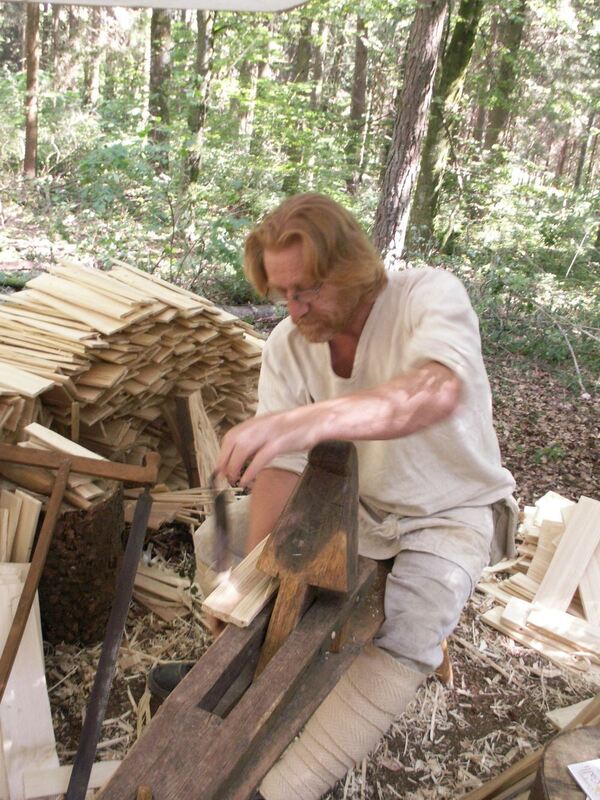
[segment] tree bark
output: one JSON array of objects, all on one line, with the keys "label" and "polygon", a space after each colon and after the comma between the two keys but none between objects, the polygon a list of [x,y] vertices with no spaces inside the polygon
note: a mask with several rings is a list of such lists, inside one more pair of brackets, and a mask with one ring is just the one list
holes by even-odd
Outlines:
[{"label": "tree bark", "polygon": [[438,87],[433,97],[427,133],[423,147],[420,170],[410,221],[410,228],[414,229],[419,239],[433,239],[434,221],[437,214],[442,182],[449,158],[452,137],[455,127],[455,119],[467,69],[471,60],[476,33],[483,8],[483,0],[462,0],[459,6],[452,35],[441,62]]},{"label": "tree bark", "polygon": [[168,169],[168,132],[167,127],[170,121],[169,104],[170,57],[171,37],[171,17],[169,11],[156,8],[152,10],[150,39],[151,45],[151,55],[149,89],[149,109],[150,125],[149,138],[152,143],[162,148],[162,152],[158,153],[155,159],[158,169]]},{"label": "tree bark", "polygon": [[346,147],[346,156],[349,174],[346,183],[349,194],[355,194],[360,180],[360,155],[365,132],[366,104],[366,97],[368,66],[367,29],[364,19],[357,17],[354,66],[351,96],[351,104],[348,135],[348,143]]},{"label": "tree bark", "polygon": [[105,49],[104,45],[103,26],[104,17],[102,8],[94,6],[89,9],[89,36],[86,60],[84,66],[84,106],[95,106],[100,98],[100,72]]},{"label": "tree bark", "polygon": [[382,253],[387,268],[397,268],[402,254],[410,209],[411,194],[416,181],[421,147],[426,130],[441,40],[448,9],[448,0],[427,0],[418,6],[411,27],[404,82],[399,101],[374,227],[374,243]]},{"label": "tree bark", "polygon": [[527,0],[519,0],[517,8],[513,10],[509,9],[506,17],[500,27],[499,38],[502,49],[497,77],[494,88],[493,97],[488,116],[488,123],[485,137],[484,148],[488,150],[498,143],[506,127],[511,113],[510,101],[515,89],[517,74],[517,60],[523,34],[527,4]]},{"label": "tree bark", "polygon": [[208,96],[212,72],[213,38],[215,15],[208,11],[197,10],[197,34],[193,86],[193,93],[194,99],[188,115],[188,126],[194,137],[194,143],[188,161],[188,175],[190,182],[195,182],[199,179],[200,163],[207,109]]},{"label": "tree bark", "polygon": [[585,162],[588,150],[592,140],[596,111],[592,110],[589,114],[587,123],[580,149],[574,183],[574,190],[577,191],[581,186]]},{"label": "tree bark", "polygon": [[554,182],[558,184],[564,173],[570,150],[571,144],[568,133],[563,141],[559,151],[554,173]]},{"label": "tree bark", "polygon": [[321,102],[323,85],[324,61],[328,40],[328,29],[325,24],[324,20],[320,20],[318,26],[317,40],[313,46],[312,75],[313,85],[311,91],[310,107],[314,111],[318,110]]},{"label": "tree bark", "polygon": [[40,8],[38,3],[27,3],[26,37],[26,65],[27,73],[26,82],[25,151],[23,169],[25,176],[33,179],[37,173],[38,118],[38,79],[40,52],[39,31]]},{"label": "tree bark", "polygon": [[[290,82],[302,84],[308,81],[310,73],[312,19],[306,17],[302,19],[300,37],[293,58],[290,73]],[[299,129],[290,132],[290,140],[286,149],[289,166],[282,185],[283,190],[286,195],[295,194],[299,189],[299,180],[298,167],[302,160],[302,149],[300,138],[302,131],[302,126],[300,122]]]},{"label": "tree bark", "polygon": [[592,185],[595,169],[596,155],[598,147],[599,134],[597,132],[594,136],[588,163],[588,167],[585,180],[585,188],[588,189],[588,187]]}]

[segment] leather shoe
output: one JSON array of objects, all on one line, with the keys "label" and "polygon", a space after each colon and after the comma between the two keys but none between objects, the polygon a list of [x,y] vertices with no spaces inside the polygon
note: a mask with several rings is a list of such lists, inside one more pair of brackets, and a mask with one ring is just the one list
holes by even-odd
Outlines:
[{"label": "leather shoe", "polygon": [[153,695],[164,700],[189,672],[196,662],[171,662],[157,665],[150,670],[147,681],[149,689]]}]

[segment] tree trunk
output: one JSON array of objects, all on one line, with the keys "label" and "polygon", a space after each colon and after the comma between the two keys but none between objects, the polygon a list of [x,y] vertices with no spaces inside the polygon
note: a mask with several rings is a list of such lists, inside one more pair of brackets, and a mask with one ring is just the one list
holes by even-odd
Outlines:
[{"label": "tree trunk", "polygon": [[440,68],[441,73],[437,91],[433,97],[427,133],[424,143],[420,169],[411,216],[410,228],[415,228],[420,239],[432,239],[435,218],[437,214],[442,182],[448,161],[458,108],[467,69],[471,60],[474,42],[483,7],[483,0],[462,0],[458,9],[457,18],[450,41],[444,54]]},{"label": "tree trunk", "polygon": [[[290,73],[290,82],[295,83],[306,83],[309,79],[311,59],[311,42],[312,20],[307,17],[302,20],[300,37],[293,57]],[[300,140],[303,129],[300,121],[298,126],[294,131],[290,131],[290,140],[286,148],[288,162],[288,170],[283,180],[282,189],[286,195],[295,194],[299,189],[299,175],[298,168],[302,161],[302,148]]]},{"label": "tree trunk", "polygon": [[560,148],[554,173],[554,182],[558,183],[564,174],[571,150],[571,141],[568,133]]},{"label": "tree trunk", "polygon": [[103,8],[94,6],[89,9],[89,30],[88,51],[84,67],[84,92],[83,103],[87,106],[95,106],[100,98],[100,74],[105,45],[103,33]]},{"label": "tree trunk", "polygon": [[592,110],[589,114],[587,124],[582,143],[581,143],[576,172],[574,183],[574,190],[577,191],[581,186],[584,167],[587,154],[592,138],[596,111]]},{"label": "tree trunk", "polygon": [[328,47],[331,53],[331,58],[328,68],[324,70],[323,84],[321,93],[320,108],[323,111],[327,111],[331,100],[335,97],[338,91],[342,80],[343,66],[343,59],[346,48],[346,33],[344,28],[333,33],[334,29],[330,27],[328,37]]},{"label": "tree trunk", "polygon": [[416,181],[421,147],[426,130],[441,40],[448,9],[448,0],[427,0],[418,6],[411,27],[404,83],[400,97],[374,227],[374,244],[382,251],[387,268],[395,268],[402,255],[410,208],[411,194]]},{"label": "tree trunk", "polygon": [[37,175],[38,114],[38,77],[40,52],[39,31],[40,8],[38,3],[27,3],[26,37],[26,67],[27,71],[26,84],[25,149],[23,171],[26,177],[33,178]]},{"label": "tree trunk", "polygon": [[151,55],[149,89],[149,110],[150,124],[149,139],[159,150],[154,159],[158,169],[168,169],[168,126],[170,121],[169,108],[170,53],[171,39],[171,18],[169,10],[152,9],[150,38],[151,48]]},{"label": "tree trunk", "polygon": [[596,157],[598,146],[599,133],[596,133],[593,138],[592,146],[588,163],[588,168],[585,181],[585,186],[586,190],[591,186],[594,177]]},{"label": "tree trunk", "polygon": [[346,156],[349,174],[346,183],[348,192],[354,195],[358,187],[360,172],[360,155],[365,132],[366,102],[367,77],[368,71],[367,27],[362,17],[357,17],[357,21],[355,41],[355,52],[348,137],[348,143],[346,147]]},{"label": "tree trunk", "polygon": [[317,40],[313,45],[313,58],[312,75],[313,85],[311,92],[310,106],[313,111],[318,110],[322,99],[323,79],[323,67],[325,55],[327,49],[329,29],[326,27],[324,20],[320,20],[318,26]]},{"label": "tree trunk", "polygon": [[59,86],[59,79],[61,48],[61,12],[62,6],[57,4],[52,6],[52,32],[51,49],[52,81],[53,90],[57,93]]},{"label": "tree trunk", "polygon": [[190,182],[196,182],[199,177],[201,155],[211,77],[213,46],[213,36],[215,15],[208,11],[198,9],[196,13],[197,19],[197,35],[193,85],[193,95],[194,99],[188,114],[188,126],[194,137],[194,143],[188,159],[188,175]]},{"label": "tree trunk", "polygon": [[273,35],[275,31],[274,18],[271,17],[268,27],[269,34],[267,41],[265,56],[257,62],[256,69],[256,84],[249,112],[252,122],[249,150],[250,156],[256,158],[261,155],[263,148],[263,141],[260,124],[256,124],[257,109],[264,98],[266,94],[266,83],[272,76],[271,66],[270,65],[273,46]]},{"label": "tree trunk", "polygon": [[489,150],[498,142],[505,129],[511,113],[510,103],[515,87],[517,75],[517,59],[523,34],[527,4],[527,0],[518,0],[518,5],[516,9],[509,9],[505,18],[500,28],[499,39],[502,49],[497,78],[495,82],[492,102],[490,107],[484,145],[485,149]]},{"label": "tree trunk", "polygon": [[498,14],[494,13],[492,17],[489,36],[489,40],[485,45],[485,56],[482,63],[477,65],[478,74],[486,76],[484,86],[479,95],[479,104],[475,116],[472,135],[473,139],[481,145],[484,139],[488,117],[487,100],[489,93],[491,80],[488,76],[493,75],[493,57],[497,47],[499,25]]}]

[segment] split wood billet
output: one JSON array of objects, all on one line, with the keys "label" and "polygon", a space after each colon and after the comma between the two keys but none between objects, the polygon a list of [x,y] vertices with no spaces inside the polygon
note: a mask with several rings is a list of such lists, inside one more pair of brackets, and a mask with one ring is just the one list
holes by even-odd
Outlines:
[{"label": "split wood billet", "polygon": [[[371,638],[381,623],[381,588],[375,599],[367,594],[369,585],[376,579],[376,563],[362,558],[356,589],[347,596],[326,592],[314,602],[284,645],[224,719],[211,712],[247,663],[256,660],[270,609],[265,609],[248,628],[228,627],[164,703],[149,728],[126,757],[122,766],[99,795],[98,800],[134,800],[138,785],[145,783],[151,786],[155,800],[239,800],[250,797],[254,788],[358,653],[361,645]],[[324,652],[351,612],[357,619],[357,635],[349,637],[346,647],[337,655]],[[365,605],[359,608],[356,601],[365,597]]]},{"label": "split wood billet", "polygon": [[190,410],[187,397],[178,395],[175,399],[175,419],[178,433],[177,444],[185,466],[188,477],[188,481],[190,488],[196,488],[201,486],[201,482],[196,454],[195,440]]},{"label": "split wood billet", "polygon": [[[0,701],[3,696],[25,628],[40,580],[52,538],[53,531],[57,520],[71,467],[70,460],[61,455],[61,460],[40,533],[30,567],[11,627],[0,660]],[[8,448],[12,451],[19,448]]]},{"label": "split wood billet", "polygon": [[[154,484],[158,478],[159,456],[153,452],[145,455],[145,466],[138,466],[70,455],[69,460],[74,471],[87,475],[114,480],[143,484]],[[51,451],[17,447],[13,445],[0,444],[0,462],[4,461],[8,463],[31,466],[38,466],[57,470],[65,460],[64,454]]]},{"label": "split wood billet", "polygon": [[600,502],[586,497],[582,496],[570,517],[564,533],[561,538],[553,558],[535,596],[535,602],[561,611],[566,611],[591,559],[600,543]]}]

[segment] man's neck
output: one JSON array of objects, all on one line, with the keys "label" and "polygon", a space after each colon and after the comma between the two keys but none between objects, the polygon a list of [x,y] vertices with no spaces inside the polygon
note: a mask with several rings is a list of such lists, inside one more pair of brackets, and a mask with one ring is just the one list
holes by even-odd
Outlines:
[{"label": "man's neck", "polygon": [[329,343],[332,370],[340,377],[347,378],[351,376],[359,340],[375,301],[373,298],[358,305],[345,328],[333,336]]}]

